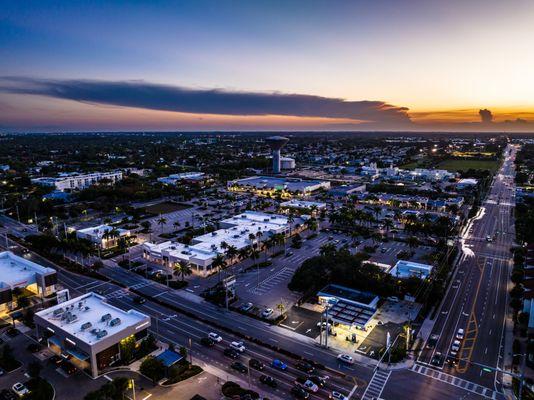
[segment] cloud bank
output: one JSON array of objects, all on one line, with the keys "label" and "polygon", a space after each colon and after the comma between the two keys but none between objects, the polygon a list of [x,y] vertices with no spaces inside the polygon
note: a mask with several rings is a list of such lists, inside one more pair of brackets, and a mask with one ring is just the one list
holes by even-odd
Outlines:
[{"label": "cloud bank", "polygon": [[142,81],[61,80],[55,80],[19,77],[0,77],[0,91],[6,93],[36,95],[91,103],[185,113],[251,116],[277,115],[284,116],[332,118],[355,120],[370,123],[403,125],[411,122],[407,112],[408,108],[394,106],[381,101],[347,101],[343,99],[299,94],[248,92],[232,91],[220,89],[196,89],[169,85],[155,84]]}]

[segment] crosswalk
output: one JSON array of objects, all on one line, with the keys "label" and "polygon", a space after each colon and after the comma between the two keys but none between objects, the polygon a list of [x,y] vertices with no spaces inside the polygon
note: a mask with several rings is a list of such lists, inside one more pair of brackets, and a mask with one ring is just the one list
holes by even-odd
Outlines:
[{"label": "crosswalk", "polygon": [[411,369],[412,371],[454,386],[458,387],[475,394],[491,399],[504,399],[503,395],[495,391],[474,383],[443,372],[438,371],[415,363]]},{"label": "crosswalk", "polygon": [[127,289],[119,289],[109,293],[104,296],[108,299],[127,297],[130,293],[129,289],[130,290],[136,290],[149,286],[153,284],[153,282],[141,282],[131,286]]},{"label": "crosswalk", "polygon": [[386,384],[392,372],[390,371],[377,370],[374,374],[365,391],[362,397],[362,400],[374,400],[379,399]]}]

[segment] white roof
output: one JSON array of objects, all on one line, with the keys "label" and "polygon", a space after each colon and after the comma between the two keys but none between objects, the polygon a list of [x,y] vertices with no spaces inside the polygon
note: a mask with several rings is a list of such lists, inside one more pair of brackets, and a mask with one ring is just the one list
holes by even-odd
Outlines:
[{"label": "white roof", "polygon": [[[81,229],[77,230],[78,233],[80,233],[91,236],[99,238],[102,238],[105,233],[107,232],[111,232],[114,228],[114,227],[107,225],[103,224],[98,226]],[[116,228],[116,230],[119,234],[120,235],[124,235],[128,233],[129,231],[124,229]]]},{"label": "white roof", "polygon": [[[91,292],[86,294],[41,311],[36,314],[61,330],[77,338],[87,344],[92,345],[106,337],[113,335],[123,330],[127,327],[139,325],[139,329],[149,325],[149,317],[135,310],[124,311],[105,302],[105,298]],[[107,331],[107,335],[101,337],[97,337],[95,329],[102,331]],[[110,321],[120,318],[120,323],[113,325]],[[82,325],[90,323],[90,327],[82,330]],[[110,315],[102,322],[102,317],[109,314]],[[70,319],[66,317],[70,314]]]},{"label": "white roof", "polygon": [[421,278],[426,278],[431,272],[433,268],[433,265],[424,264],[403,260],[399,260],[393,268],[388,272],[392,275],[404,278],[412,276],[417,276]]},{"label": "white roof", "polygon": [[36,273],[42,275],[55,272],[55,270],[50,268],[44,267],[8,251],[0,252],[0,288],[7,287],[25,287],[36,282],[35,277]]},{"label": "white roof", "polygon": [[288,201],[280,203],[280,206],[285,207],[302,208],[309,209],[307,208],[312,208],[314,206],[318,208],[319,209],[325,208],[326,207],[326,203],[320,202],[306,201],[295,199],[293,199]]}]

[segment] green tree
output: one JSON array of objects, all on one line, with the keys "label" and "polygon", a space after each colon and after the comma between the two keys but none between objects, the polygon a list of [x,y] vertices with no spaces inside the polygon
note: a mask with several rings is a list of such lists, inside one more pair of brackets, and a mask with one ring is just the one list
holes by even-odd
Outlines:
[{"label": "green tree", "polygon": [[143,361],[140,366],[140,372],[147,377],[152,380],[154,385],[164,377],[165,373],[165,367],[162,361],[152,356],[147,356]]}]

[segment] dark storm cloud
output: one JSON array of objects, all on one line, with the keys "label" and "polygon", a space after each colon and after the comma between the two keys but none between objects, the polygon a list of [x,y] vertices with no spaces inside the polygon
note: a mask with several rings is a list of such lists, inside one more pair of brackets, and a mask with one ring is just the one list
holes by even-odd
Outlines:
[{"label": "dark storm cloud", "polygon": [[493,119],[493,117],[492,112],[488,109],[481,109],[480,108],[479,113],[481,120],[482,123],[491,123]]},{"label": "dark storm cloud", "polygon": [[46,96],[83,102],[187,113],[233,115],[250,116],[273,115],[309,117],[342,118],[380,123],[411,123],[406,108],[393,106],[381,101],[346,101],[342,99],[299,94],[267,93],[230,91],[221,89],[196,89],[167,85],[153,84],[141,81],[54,80],[14,77],[2,77],[0,81],[0,92]]}]

